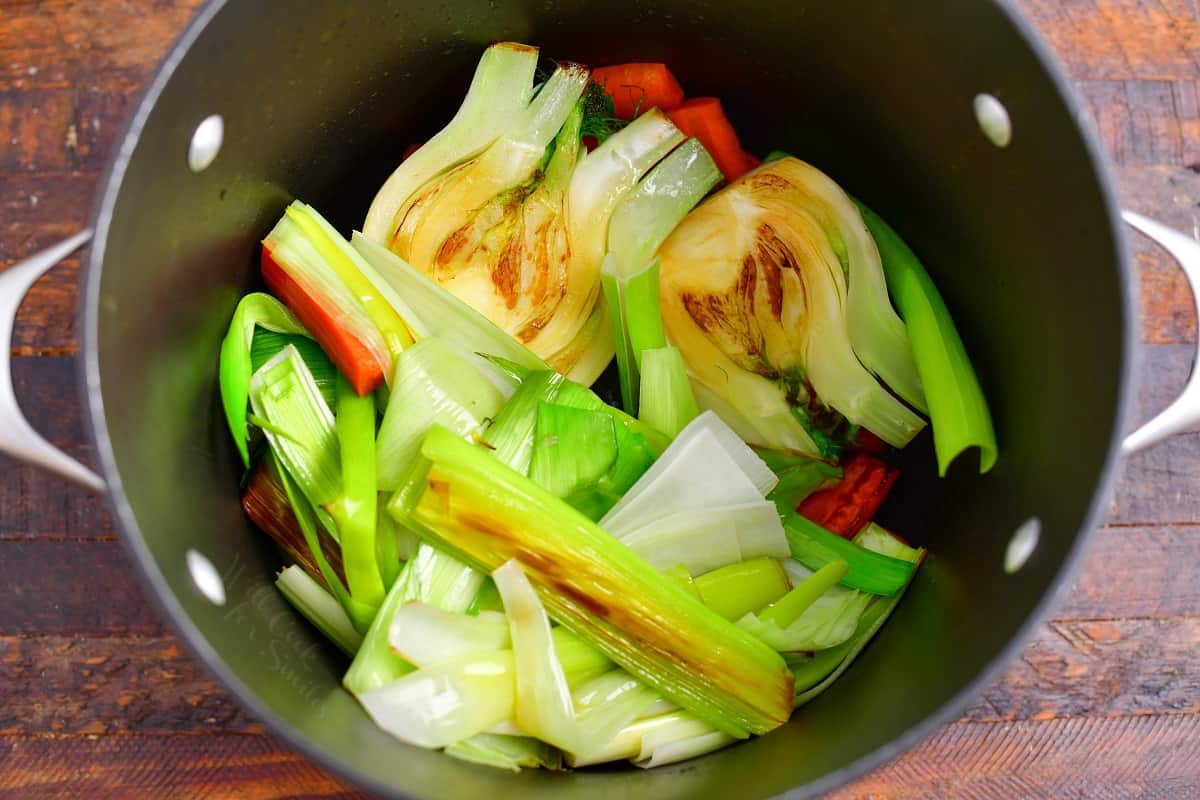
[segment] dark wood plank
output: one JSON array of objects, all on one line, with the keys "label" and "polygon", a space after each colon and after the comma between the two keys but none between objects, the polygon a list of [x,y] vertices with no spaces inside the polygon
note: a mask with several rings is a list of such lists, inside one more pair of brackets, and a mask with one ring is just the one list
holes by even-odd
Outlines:
[{"label": "dark wood plank", "polygon": [[1065,718],[1200,713],[1200,675],[1192,667],[1200,645],[1200,617],[1187,618],[1052,622],[1045,626],[998,682],[987,688],[963,715],[966,720],[981,722],[1003,722]]},{"label": "dark wood plank", "polygon": [[163,635],[164,626],[157,610],[144,594],[121,545],[111,541],[61,541],[3,541],[0,547],[0,587],[4,587],[4,610],[0,617],[0,635]]},{"label": "dark wood plank", "polygon": [[107,2],[100,8],[83,8],[70,0],[6,0],[4,7],[4,25],[0,27],[0,88],[54,88],[74,86],[120,86],[137,89],[161,58],[167,47],[200,5],[202,0],[156,0],[152,2]]},{"label": "dark wood plank", "polygon": [[[1144,452],[1132,455],[1124,461],[1123,474],[1116,487],[1110,508],[1110,521],[1123,524],[1145,524],[1192,523],[1200,521],[1200,496],[1193,490],[1200,478],[1200,432],[1180,434]],[[1173,401],[1185,383],[1194,354],[1192,345],[1154,345],[1141,348],[1142,361],[1136,418],[1140,422],[1149,419]]]},{"label": "dark wood plank", "polygon": [[45,734],[90,736],[136,733],[262,733],[263,726],[244,715],[210,679],[201,666],[182,650],[173,638],[26,636],[0,636],[0,662],[5,674],[6,701],[0,708],[0,736]]},{"label": "dark wood plank", "polygon": [[1119,165],[1146,164],[1153,165],[1186,166],[1200,162],[1200,82],[1193,80],[1085,80],[1076,83],[1112,159]]},{"label": "dark wood plank", "polygon": [[[112,540],[115,534],[102,497],[0,456],[0,539],[63,539]],[[46,437],[73,456],[91,465],[90,445],[85,445],[77,391],[76,358],[16,358],[12,367],[18,401],[33,426]]]},{"label": "dark wood plank", "polygon": [[326,800],[367,800],[283,745],[266,736],[229,734],[209,736],[106,736],[91,738],[0,737],[0,800],[62,800],[88,797],[109,800],[277,800],[284,798],[322,798]]},{"label": "dark wood plank", "polygon": [[[1128,239],[1138,273],[1141,296],[1143,343],[1168,344],[1196,341],[1195,305],[1182,270],[1165,251],[1145,237],[1127,227]],[[1200,171],[1183,167],[1151,166],[1126,166],[1115,169],[1124,207],[1154,218],[1181,231],[1195,235],[1200,221]]]},{"label": "dark wood plank", "polygon": [[1106,527],[1094,532],[1084,562],[1075,580],[1052,613],[1056,621],[1101,620],[1200,615],[1200,566],[1195,555],[1200,551],[1200,525],[1163,527]]},{"label": "dark wood plank", "polygon": [[1033,23],[1075,79],[1140,79],[1147,80],[1200,78],[1200,8],[1194,0],[1017,0],[1016,5]]},{"label": "dark wood plank", "polygon": [[1200,796],[1200,717],[1183,715],[1098,718],[1015,723],[960,723],[947,726],[909,753],[845,789],[829,795],[829,800],[864,800],[871,797],[892,800],[931,800],[935,798],[970,798],[974,800],[1009,800],[1013,798],[1054,798],[1064,800],[1127,800],[1131,798],[1188,798]]}]

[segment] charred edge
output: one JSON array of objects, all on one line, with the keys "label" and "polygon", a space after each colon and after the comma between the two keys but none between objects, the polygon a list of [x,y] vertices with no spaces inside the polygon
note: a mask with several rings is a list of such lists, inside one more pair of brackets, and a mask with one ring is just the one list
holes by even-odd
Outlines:
[{"label": "charred edge", "polygon": [[753,173],[747,178],[751,181],[752,189],[768,192],[785,192],[791,190],[793,187],[791,182],[785,178],[770,171],[762,171],[764,172]]}]

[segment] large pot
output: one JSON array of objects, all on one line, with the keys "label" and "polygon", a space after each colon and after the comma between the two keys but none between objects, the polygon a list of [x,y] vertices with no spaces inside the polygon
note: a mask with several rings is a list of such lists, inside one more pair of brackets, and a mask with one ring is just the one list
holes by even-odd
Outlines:
[{"label": "large pot", "polygon": [[[829,789],[898,754],[952,716],[1019,648],[1073,568],[1107,497],[1130,397],[1135,318],[1130,273],[1109,175],[1079,103],[1027,23],[997,1],[802,2],[658,0],[449,0],[441,4],[369,2],[293,4],[216,0],[203,9],[167,57],[120,139],[99,197],[82,306],[82,400],[88,410],[100,478],[53,451],[19,418],[4,363],[0,378],[0,447],[109,494],[114,516],[152,592],[185,641],[243,704],[296,747],[355,782],[387,796],[436,798],[531,796],[585,799],[803,796]],[[982,478],[964,463],[936,480],[928,440],[912,446],[892,518],[904,534],[930,547],[930,556],[891,622],[835,686],[772,734],[690,763],[647,772],[634,769],[509,775],[399,744],[374,726],[339,682],[345,662],[287,607],[271,585],[280,556],[245,520],[238,503],[237,464],[217,405],[217,349],[238,297],[257,283],[258,243],[294,196],[315,204],[345,231],[359,225],[373,193],[407,145],[434,131],[456,106],[483,46],[502,38],[539,44],[546,54],[592,63],[637,59],[667,61],[691,92],[721,95],[752,151],[783,147],[819,165],[894,224],[923,257],[953,310],[993,408],[1002,454],[996,470]],[[0,276],[0,333],[33,278],[86,238],[87,233]],[[1194,420],[1178,404],[1129,447],[1151,442]],[[1012,122],[1011,144],[1002,145],[1005,112]]]}]

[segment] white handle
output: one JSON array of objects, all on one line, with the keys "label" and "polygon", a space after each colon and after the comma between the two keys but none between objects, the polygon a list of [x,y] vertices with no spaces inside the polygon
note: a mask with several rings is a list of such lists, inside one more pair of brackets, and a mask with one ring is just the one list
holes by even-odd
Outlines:
[{"label": "white handle", "polygon": [[[1150,447],[1173,435],[1200,423],[1200,374],[1193,368],[1185,387],[1176,400],[1152,419],[1127,437],[1122,444],[1123,453],[1128,455]],[[1123,211],[1123,217],[1126,222],[1168,251],[1186,274],[1200,320],[1200,242],[1151,219],[1130,211]]]},{"label": "white handle", "polygon": [[[36,432],[24,417],[17,402],[12,380],[10,357],[5,353],[0,353],[0,451],[23,461],[42,468],[94,491],[103,491],[105,482],[98,475],[58,449]],[[85,230],[72,237],[13,266],[0,274],[0,341],[4,342],[6,350],[10,349],[16,314],[24,296],[35,281],[61,260],[92,239],[92,230]]]}]

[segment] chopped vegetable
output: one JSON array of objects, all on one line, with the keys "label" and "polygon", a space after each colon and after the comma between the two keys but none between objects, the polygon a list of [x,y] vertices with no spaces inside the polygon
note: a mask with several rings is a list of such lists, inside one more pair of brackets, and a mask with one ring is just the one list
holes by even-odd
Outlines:
[{"label": "chopped vegetable", "polygon": [[290,604],[294,607],[323,634],[349,656],[353,656],[362,642],[362,635],[357,631],[338,600],[302,569],[294,564],[281,570],[276,580],[276,586]]},{"label": "chopped vegetable", "polygon": [[273,297],[260,293],[251,293],[242,298],[237,305],[228,332],[221,345],[219,372],[219,382],[223,407],[234,442],[245,466],[250,465],[247,441],[248,434],[246,420],[250,381],[254,370],[252,354],[257,328],[280,333],[308,336],[308,332],[296,317],[286,307]]},{"label": "chopped vegetable", "polygon": [[726,181],[732,182],[740,177],[753,166],[752,159],[742,148],[735,130],[725,114],[720,100],[714,97],[700,97],[689,99],[669,112],[668,116],[685,135],[697,138],[716,164]]},{"label": "chopped vegetable", "polygon": [[749,613],[758,611],[785,596],[791,588],[787,574],[776,558],[759,557],[726,566],[698,576],[693,581],[705,605],[726,619],[736,621]]},{"label": "chopped vegetable", "polygon": [[472,763],[518,772],[523,768],[535,768],[540,767],[551,770],[562,770],[562,755],[559,750],[532,737],[486,733],[481,733],[448,746],[444,752],[448,755]]},{"label": "chopped vegetable", "polygon": [[336,428],[341,464],[342,494],[327,507],[337,524],[344,568],[350,595],[357,603],[370,609],[370,614],[360,613],[359,628],[365,630],[385,596],[385,586],[378,562],[376,539],[377,505],[377,489],[375,463],[375,405],[372,397],[359,397],[344,378],[339,378],[337,386],[337,403]]},{"label": "chopped vegetable", "polygon": [[662,243],[684,217],[720,180],[718,170],[700,144],[694,139],[683,143],[654,168],[614,211],[608,227],[608,251],[602,266],[602,288],[612,319],[624,408],[636,413],[639,397],[639,369],[642,351],[667,346],[659,304],[659,272],[655,255]]},{"label": "chopped vegetable", "polygon": [[461,354],[437,337],[424,339],[403,352],[396,361],[391,394],[378,435],[378,487],[391,492],[400,486],[403,474],[417,455],[422,438],[435,423],[466,437],[482,435],[487,420],[494,417],[504,402],[504,397],[484,373],[482,366],[485,362],[477,357]]},{"label": "chopped vegetable", "polygon": [[641,351],[639,417],[651,426],[671,437],[677,436],[700,412],[689,381],[685,364],[679,351],[675,348],[668,346]]},{"label": "chopped vegetable", "polygon": [[899,471],[870,455],[856,454],[844,464],[842,479],[831,487],[814,492],[802,500],[796,509],[802,515],[844,538],[853,538],[875,515],[899,475]]},{"label": "chopped vegetable", "polygon": [[595,484],[609,471],[617,457],[617,445],[612,418],[606,413],[541,402],[537,410],[535,440],[528,477],[556,496],[565,498]]},{"label": "chopped vegetable", "polygon": [[980,473],[986,473],[995,465],[998,452],[992,421],[983,393],[962,341],[944,301],[928,273],[910,248],[883,219],[859,202],[858,208],[878,248],[890,293],[905,322],[918,372],[927,396],[940,475],[944,476],[951,462],[967,449],[978,446],[980,453]]},{"label": "chopped vegetable", "polygon": [[363,228],[365,235],[382,244],[389,243],[399,223],[397,216],[405,202],[427,181],[455,166],[476,156],[512,127],[526,109],[533,95],[533,78],[537,67],[538,49],[522,44],[503,42],[488,47],[481,58],[463,103],[454,117],[441,131],[412,153],[405,156],[402,163],[379,190],[368,212]]},{"label": "chopped vegetable", "polygon": [[426,438],[421,452],[431,463],[424,490],[402,520],[481,567],[494,568],[515,557],[555,619],[579,634],[635,676],[730,735],[740,736],[772,729],[788,719],[792,691],[790,678],[777,654],[704,607],[678,585],[666,579],[589,520],[524,477],[446,431],[434,428]]},{"label": "chopped vegetable", "polygon": [[306,334],[295,334],[279,333],[266,328],[259,327],[252,338],[250,359],[254,372],[260,368],[284,348],[290,345],[294,346],[308,368],[323,398],[332,409],[336,404],[336,385],[338,373],[335,367],[317,343]]},{"label": "chopped vegetable", "polygon": [[664,63],[626,63],[617,65],[597,68],[591,73],[591,80],[603,87],[612,99],[614,112],[619,118],[629,120],[652,108],[670,111],[676,108],[683,102],[684,94],[678,81]]},{"label": "chopped vegetable", "polygon": [[462,613],[451,612],[419,601],[411,601],[397,608],[390,622],[389,641],[391,649],[411,665],[422,667],[473,655],[477,655],[510,648],[508,625],[504,615],[495,611],[485,611],[472,616]]},{"label": "chopped vegetable", "polygon": [[904,326],[889,304],[878,254],[852,202],[828,177],[798,159],[786,158],[768,163],[709,198],[685,218],[659,250],[663,321],[670,341],[683,352],[702,408],[716,397],[718,414],[734,408],[738,419],[726,421],[755,444],[828,457],[837,453],[851,423],[863,426],[895,446],[907,445],[925,423],[879,383],[876,374],[906,400],[921,408],[925,403]]},{"label": "chopped vegetable", "polygon": [[764,611],[759,617],[764,621],[785,628],[790,625],[828,590],[833,587],[847,575],[847,564],[842,561],[832,561],[821,568],[805,581],[794,587],[790,592]]},{"label": "chopped vegetable", "polygon": [[907,584],[915,568],[911,563],[872,552],[827,530],[803,516],[784,508],[780,511],[793,558],[810,569],[817,570],[834,561],[845,561],[848,570],[842,581],[845,586],[888,597],[893,596]]}]

